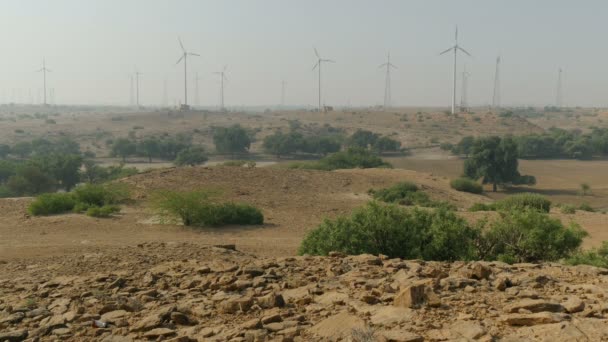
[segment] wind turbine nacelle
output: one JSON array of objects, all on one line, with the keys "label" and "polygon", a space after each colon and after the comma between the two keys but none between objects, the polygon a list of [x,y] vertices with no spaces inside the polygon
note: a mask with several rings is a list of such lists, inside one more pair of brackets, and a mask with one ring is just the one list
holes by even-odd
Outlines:
[{"label": "wind turbine nacelle", "polygon": [[181,104],[180,106],[180,110],[183,111],[188,111],[192,108],[189,105],[185,104]]}]

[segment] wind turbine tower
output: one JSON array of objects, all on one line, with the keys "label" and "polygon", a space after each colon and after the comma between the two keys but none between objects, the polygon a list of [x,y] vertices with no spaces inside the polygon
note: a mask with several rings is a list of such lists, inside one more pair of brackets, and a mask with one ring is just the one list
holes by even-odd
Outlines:
[{"label": "wind turbine tower", "polygon": [[389,51],[387,58],[387,62],[385,63],[380,65],[379,68],[386,68],[385,84],[384,101],[384,108],[385,110],[391,107],[392,102],[391,95],[391,81],[390,72],[391,68],[395,68],[396,69],[397,67],[391,63],[390,58],[390,53]]},{"label": "wind turbine tower", "polygon": [[458,29],[456,26],[455,33],[455,45],[440,53],[440,55],[446,54],[452,50],[454,54],[453,75],[453,84],[451,113],[455,115],[456,99],[456,92],[457,70],[457,54],[459,50],[469,56],[472,56],[468,52],[458,45]]},{"label": "wind turbine tower", "polygon": [[224,66],[223,70],[221,71],[213,73],[216,74],[220,75],[220,111],[225,111],[224,100],[224,81],[228,79],[225,75],[227,67],[228,66]]},{"label": "wind turbine tower", "polygon": [[496,60],[495,76],[494,81],[494,87],[492,103],[492,109],[496,109],[500,108],[501,104],[500,89],[500,68],[501,58],[499,55]]},{"label": "wind turbine tower", "polygon": [[195,104],[196,106],[200,106],[200,100],[199,85],[199,81],[203,79],[200,77],[199,76],[198,72],[196,72],[195,77]]},{"label": "wind turbine tower", "polygon": [[286,81],[282,80],[281,85],[281,96],[280,107],[283,108],[284,108],[285,104],[285,82]]},{"label": "wind turbine tower", "polygon": [[165,107],[168,107],[168,96],[167,81],[166,76],[165,79],[163,81],[163,101],[162,105]]},{"label": "wind turbine tower", "polygon": [[43,105],[45,106],[49,105],[47,103],[47,99],[46,80],[46,74],[47,72],[51,72],[51,70],[47,68],[46,67],[45,59],[43,57],[43,61],[42,68],[37,72],[42,72],[43,74],[43,94],[44,92],[43,99]]},{"label": "wind turbine tower", "polygon": [[139,76],[143,74],[136,69],[136,70],[134,74],[135,76],[136,94],[136,105],[139,109],[140,105],[139,96]]},{"label": "wind turbine tower", "polygon": [[321,71],[322,63],[327,62],[331,63],[335,63],[335,61],[328,59],[322,59],[319,54],[316,48],[314,48],[315,53],[317,58],[317,61],[312,70],[314,71],[314,70],[318,68],[318,109],[320,113],[322,111],[322,107],[321,102],[322,102],[321,81],[321,75],[322,75]]},{"label": "wind turbine tower", "polygon": [[467,72],[466,67],[465,65],[463,72],[462,73],[462,84],[461,97],[461,101],[460,108],[461,112],[468,112],[469,109],[468,104],[468,81],[469,77],[471,74]]},{"label": "wind turbine tower", "polygon": [[183,44],[180,38],[178,36],[178,40],[180,44],[182,51],[182,55],[176,63],[176,65],[180,63],[183,59],[184,63],[184,104],[181,105],[181,109],[184,110],[188,110],[189,108],[188,104],[187,79],[187,57],[190,56],[199,56],[200,58],[200,55],[195,53],[189,52],[185,49]]},{"label": "wind turbine tower", "polygon": [[558,79],[556,95],[556,106],[557,108],[561,108],[562,106],[562,95],[563,97],[562,90],[562,75],[563,71],[561,67],[560,66],[558,73]]}]

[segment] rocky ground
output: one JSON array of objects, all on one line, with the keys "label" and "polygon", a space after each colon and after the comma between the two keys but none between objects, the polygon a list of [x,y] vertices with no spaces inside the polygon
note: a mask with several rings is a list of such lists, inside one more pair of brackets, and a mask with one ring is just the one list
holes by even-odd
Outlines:
[{"label": "rocky ground", "polygon": [[373,255],[313,257],[260,258],[234,250],[229,246],[212,247],[186,243],[148,243],[130,247],[92,248],[88,253],[34,260],[8,261],[0,264],[0,341],[341,341],[608,341],[608,305],[604,302],[608,285],[608,270],[584,266],[570,267],[557,264],[447,263],[392,259]]}]

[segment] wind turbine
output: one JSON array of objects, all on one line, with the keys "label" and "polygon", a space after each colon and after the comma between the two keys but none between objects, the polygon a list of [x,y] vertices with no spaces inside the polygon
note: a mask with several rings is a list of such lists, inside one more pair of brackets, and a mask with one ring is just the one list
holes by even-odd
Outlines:
[{"label": "wind turbine", "polygon": [[228,80],[226,76],[225,75],[227,67],[226,64],[222,70],[223,71],[215,72],[213,73],[216,74],[220,75],[220,85],[221,83],[220,90],[220,111],[225,111],[224,102],[224,83],[225,79],[226,81]]},{"label": "wind turbine", "polygon": [[455,45],[446,50],[439,54],[442,55],[452,51],[454,52],[453,78],[453,89],[452,100],[451,113],[455,115],[456,99],[456,91],[457,69],[457,55],[458,49],[464,53],[469,56],[472,56],[468,52],[458,45],[458,29],[456,26],[455,33]]},{"label": "wind turbine", "polygon": [[391,83],[390,72],[391,68],[396,68],[394,69],[398,68],[390,62],[390,53],[389,51],[387,58],[387,62],[383,64],[382,64],[378,67],[381,68],[386,67],[385,89],[384,100],[384,108],[385,110],[391,106]]},{"label": "wind turbine", "polygon": [[468,110],[468,80],[470,75],[471,75],[466,69],[466,64],[462,73],[462,84],[461,99],[461,103],[460,107],[462,112],[467,112]]},{"label": "wind turbine", "polygon": [[493,109],[495,110],[499,109],[501,105],[500,88],[500,68],[501,58],[499,55],[496,60],[496,67],[495,71],[494,88],[492,106]]},{"label": "wind turbine", "polygon": [[42,68],[36,72],[42,72],[43,74],[43,93],[44,91],[43,100],[43,105],[46,106],[48,105],[47,102],[46,80],[46,74],[47,72],[51,72],[51,70],[47,68],[46,67],[45,59],[43,57],[43,61]]},{"label": "wind turbine", "polygon": [[563,98],[562,89],[562,75],[563,71],[561,67],[560,67],[558,71],[558,79],[556,93],[556,106],[557,108],[561,108],[562,106],[562,96]]},{"label": "wind turbine", "polygon": [[194,80],[195,80],[195,106],[200,106],[200,100],[199,85],[199,81],[203,79],[202,78],[201,76],[200,78],[198,72],[196,72]]},{"label": "wind turbine", "polygon": [[183,104],[181,109],[185,110],[189,110],[187,94],[188,96],[187,87],[187,57],[190,56],[199,56],[200,58],[200,55],[195,53],[189,52],[185,49],[183,44],[181,40],[178,36],[178,40],[180,44],[183,53],[182,55],[176,63],[176,65],[180,63],[183,59],[184,63],[184,104]]},{"label": "wind turbine", "polygon": [[142,75],[137,69],[136,67],[134,73],[135,77],[136,93],[136,105],[138,109],[140,107],[139,96],[139,76]]},{"label": "wind turbine", "polygon": [[335,61],[328,59],[322,59],[319,54],[316,48],[314,48],[315,53],[317,58],[317,61],[312,70],[314,71],[317,67],[318,69],[318,74],[319,72],[318,81],[318,109],[320,113],[321,111],[321,67],[323,62],[337,63]]}]

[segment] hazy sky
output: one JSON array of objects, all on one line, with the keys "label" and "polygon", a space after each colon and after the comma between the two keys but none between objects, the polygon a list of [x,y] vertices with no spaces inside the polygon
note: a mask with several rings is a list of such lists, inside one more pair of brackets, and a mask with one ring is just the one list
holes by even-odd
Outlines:
[{"label": "hazy sky", "polygon": [[202,79],[199,84],[201,105],[217,105],[219,98],[219,78],[211,73],[227,65],[226,106],[275,104],[280,101],[281,79],[286,81],[286,104],[317,104],[317,73],[310,70],[315,62],[314,45],[324,58],[334,59],[339,63],[324,67],[323,81],[325,102],[332,105],[370,105],[383,103],[384,72],[378,69],[390,49],[393,61],[399,68],[392,74],[393,102],[399,105],[450,105],[452,57],[437,55],[453,44],[454,26],[458,23],[461,43],[474,57],[459,56],[459,69],[465,64],[470,72],[469,103],[486,104],[491,102],[495,57],[502,54],[502,103],[507,104],[551,104],[555,102],[558,67],[564,68],[564,103],[568,105],[608,106],[608,49],[606,31],[607,0],[506,0],[502,1],[472,0],[368,1],[360,0],[88,0],[0,0],[0,102],[14,100],[28,101],[30,95],[36,102],[42,86],[42,75],[35,73],[45,56],[49,69],[48,86],[55,89],[56,102],[71,104],[129,104],[130,75],[136,67],[141,71],[140,95],[142,104],[160,104],[163,100],[163,80],[167,78],[169,102],[183,101],[183,66],[174,64],[181,55],[177,37],[181,37],[187,48],[203,56],[189,60],[190,103],[195,101],[193,78],[196,71]]}]

